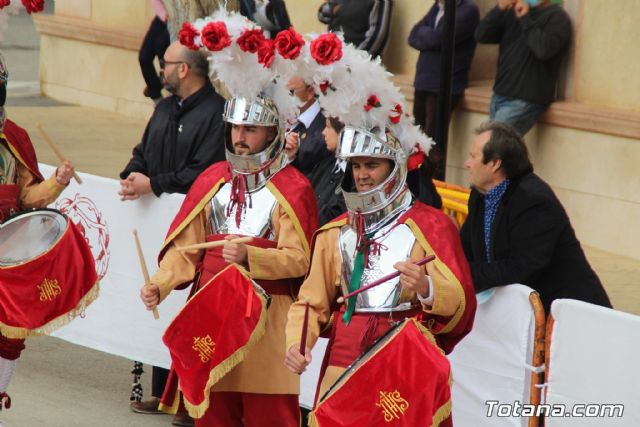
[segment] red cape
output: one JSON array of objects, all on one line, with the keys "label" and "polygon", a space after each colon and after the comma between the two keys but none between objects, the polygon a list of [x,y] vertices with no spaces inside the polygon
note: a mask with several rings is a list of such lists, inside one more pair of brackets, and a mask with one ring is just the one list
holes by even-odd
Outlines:
[{"label": "red cape", "polygon": [[[472,328],[476,307],[476,299],[471,276],[469,266],[463,251],[458,231],[450,218],[440,211],[417,201],[398,221],[409,226],[421,247],[429,254],[434,253],[437,258],[433,261],[448,279],[460,286],[459,290],[462,301],[462,305],[454,315],[449,317],[426,315],[424,319],[433,333],[439,345],[447,354],[451,352],[455,346]],[[348,213],[341,215],[322,227],[319,231],[344,225],[348,223]]]},{"label": "red cape", "polygon": [[35,151],[28,134],[25,130],[9,119],[6,119],[4,126],[4,132],[9,149],[19,162],[27,168],[39,181],[43,181],[44,179],[39,170]]},{"label": "red cape", "polygon": [[[313,233],[318,227],[317,207],[314,192],[308,180],[294,167],[287,165],[273,176],[267,184],[267,187],[285,210],[291,219],[307,253],[310,254],[310,244]],[[231,180],[231,175],[227,161],[222,161],[211,166],[201,173],[191,187],[178,213],[171,224],[159,256],[160,262],[169,244],[202,210],[223,184]]]}]

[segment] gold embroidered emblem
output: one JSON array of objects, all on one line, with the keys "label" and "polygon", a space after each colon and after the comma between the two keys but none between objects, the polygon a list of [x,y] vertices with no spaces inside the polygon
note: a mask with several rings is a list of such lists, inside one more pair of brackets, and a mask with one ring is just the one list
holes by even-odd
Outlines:
[{"label": "gold embroidered emblem", "polygon": [[192,347],[198,354],[202,363],[206,363],[210,361],[213,354],[215,350],[215,344],[211,337],[208,335],[204,337],[194,337],[193,345]]},{"label": "gold embroidered emblem", "polygon": [[52,301],[63,292],[57,280],[45,279],[41,284],[36,287],[40,290],[40,295],[39,297],[42,302],[48,301]]},{"label": "gold embroidered emblem", "polygon": [[409,403],[403,398],[397,390],[393,392],[386,392],[380,391],[380,397],[379,402],[375,404],[382,409],[385,422],[390,422],[396,419],[400,419],[400,416],[404,414],[409,407]]}]

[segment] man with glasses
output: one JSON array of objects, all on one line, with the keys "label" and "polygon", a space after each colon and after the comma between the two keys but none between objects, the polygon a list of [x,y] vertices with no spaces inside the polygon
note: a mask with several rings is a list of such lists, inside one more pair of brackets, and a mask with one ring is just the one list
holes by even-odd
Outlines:
[{"label": "man with glasses", "polygon": [[[223,139],[224,125],[222,119],[224,100],[214,89],[208,77],[208,63],[205,55],[182,46],[179,42],[173,42],[160,62],[163,87],[173,94],[158,103],[139,144],[134,147],[132,158],[121,174],[121,200],[133,200],[152,192],[158,197],[163,193],[186,193],[199,174],[212,164],[225,159]],[[152,400],[131,403],[131,407],[134,412],[150,414],[158,413],[158,403],[165,386],[168,370],[153,366],[152,379]],[[174,420],[174,425],[192,425],[181,420]]]}]

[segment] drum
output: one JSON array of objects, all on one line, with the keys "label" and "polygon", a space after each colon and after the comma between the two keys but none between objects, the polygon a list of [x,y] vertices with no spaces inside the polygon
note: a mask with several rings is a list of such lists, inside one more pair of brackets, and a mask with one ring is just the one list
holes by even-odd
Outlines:
[{"label": "drum", "polygon": [[164,333],[163,340],[170,352],[173,367],[177,374],[185,405],[192,418],[201,418],[208,408],[211,388],[223,377],[243,360],[252,347],[264,335],[269,297],[260,287],[248,277],[248,273],[233,264],[228,266],[201,286],[172,322]]},{"label": "drum", "polygon": [[55,209],[39,209],[20,213],[10,217],[0,225],[0,329],[5,336],[12,338],[23,338],[30,335],[47,334],[69,322],[97,297],[98,286],[92,253],[82,233],[65,215]]},{"label": "drum", "polygon": [[450,365],[444,354],[429,331],[414,318],[408,318],[392,328],[355,361],[338,379],[319,401],[310,417],[310,426],[325,427],[368,426],[372,427],[385,426],[437,426],[450,417],[451,409],[450,376]]}]

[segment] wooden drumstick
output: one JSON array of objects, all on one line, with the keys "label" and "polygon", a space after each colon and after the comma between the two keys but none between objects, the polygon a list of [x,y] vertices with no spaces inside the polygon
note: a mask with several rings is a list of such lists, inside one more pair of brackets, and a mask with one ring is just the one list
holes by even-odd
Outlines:
[{"label": "wooden drumstick", "polygon": [[[341,304],[345,302],[349,298],[350,298],[379,285],[398,276],[402,273],[396,270],[396,271],[381,278],[363,287],[353,291],[345,295],[338,298],[337,302]],[[416,265],[421,266],[435,259],[435,255],[430,255],[414,263]]]},{"label": "wooden drumstick", "polygon": [[[67,160],[63,155],[59,148],[45,131],[40,123],[35,125],[40,132],[45,141],[56,155],[62,163]],[[74,171],[73,175],[74,179],[79,183],[77,184],[82,184],[82,181],[78,174]]]},{"label": "wooden drumstick", "polygon": [[[136,228],[133,232],[134,237],[141,268],[145,282],[145,286],[151,286],[149,275],[144,257],[138,235]],[[153,307],[153,314],[155,320],[159,319],[159,315],[157,307]]]},{"label": "wooden drumstick", "polygon": [[230,240],[219,240],[211,242],[208,242],[178,247],[175,249],[181,252],[198,249],[207,249],[222,246],[227,243],[246,243],[251,241],[254,239],[251,237],[240,237]]},{"label": "wooden drumstick", "polygon": [[306,356],[306,345],[308,330],[309,312],[310,302],[308,297],[304,300],[306,301],[305,308],[305,312],[303,324],[302,329],[300,345],[299,351],[301,355]]}]

